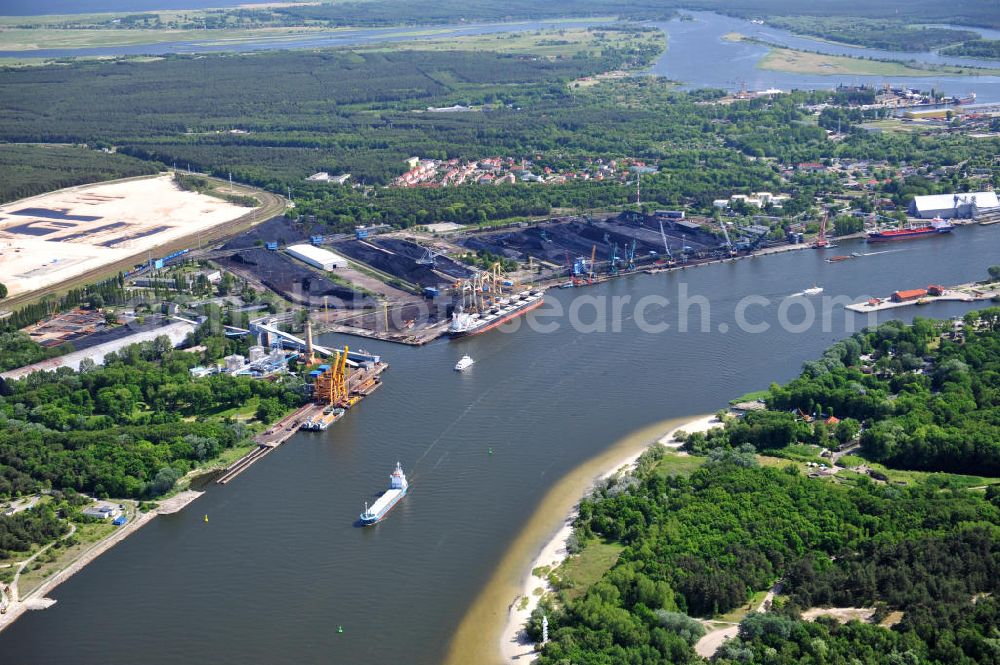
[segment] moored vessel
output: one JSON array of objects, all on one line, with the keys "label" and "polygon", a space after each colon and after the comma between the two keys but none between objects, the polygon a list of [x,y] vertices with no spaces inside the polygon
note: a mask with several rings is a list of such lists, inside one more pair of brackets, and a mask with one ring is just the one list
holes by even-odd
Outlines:
[{"label": "moored vessel", "polygon": [[479,312],[468,312],[459,306],[452,316],[452,321],[448,331],[450,336],[454,338],[476,335],[495,328],[504,323],[524,314],[541,305],[543,301],[543,292],[539,290],[533,291],[524,291],[507,299],[496,301]]},{"label": "moored vessel", "polygon": [[390,476],[390,485],[388,490],[384,493],[370,506],[366,502],[364,511],[359,517],[361,525],[372,525],[380,522],[407,492],[408,488],[408,482],[399,462]]},{"label": "moored vessel", "polygon": [[939,217],[932,219],[929,223],[920,226],[912,225],[903,228],[872,231],[868,233],[868,242],[882,242],[932,236],[951,232],[955,228],[952,224]]},{"label": "moored vessel", "polygon": [[300,425],[300,429],[312,431],[324,431],[331,425],[338,421],[345,414],[345,409],[337,407],[331,406],[325,409],[321,414],[309,418]]}]

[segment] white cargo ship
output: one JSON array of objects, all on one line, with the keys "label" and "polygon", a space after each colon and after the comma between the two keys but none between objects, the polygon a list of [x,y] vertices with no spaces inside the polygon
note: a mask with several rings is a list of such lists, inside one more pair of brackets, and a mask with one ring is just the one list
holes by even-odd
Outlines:
[{"label": "white cargo ship", "polygon": [[408,491],[408,482],[399,462],[398,461],[396,467],[390,476],[390,488],[370,506],[366,503],[364,512],[360,516],[361,525],[373,525],[382,520],[385,516]]},{"label": "white cargo ship", "polygon": [[500,300],[491,305],[484,307],[482,312],[467,312],[458,307],[452,316],[452,321],[448,331],[450,336],[454,338],[476,335],[487,331],[528,312],[543,304],[543,292],[539,290],[522,292],[509,298]]}]

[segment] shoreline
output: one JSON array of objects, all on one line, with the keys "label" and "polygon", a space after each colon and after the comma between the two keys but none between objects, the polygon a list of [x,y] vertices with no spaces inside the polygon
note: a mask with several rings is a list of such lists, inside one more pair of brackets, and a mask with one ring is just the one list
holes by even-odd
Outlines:
[{"label": "shoreline", "polygon": [[27,611],[48,609],[58,601],[47,597],[55,588],[82,570],[101,555],[139,530],[157,516],[175,514],[201,496],[204,492],[187,489],[159,503],[156,508],[138,516],[104,539],[95,543],[88,549],[64,568],[55,572],[24,597],[10,602],[5,614],[0,615],[0,632],[9,627]]},{"label": "shoreline", "polygon": [[[703,431],[719,424],[714,414],[664,420],[632,433],[570,472],[549,491],[503,557],[493,575],[462,620],[449,647],[445,663],[457,665],[464,663],[530,663],[535,657],[534,644],[525,638],[523,627],[541,598],[533,592],[540,587],[547,592],[551,590],[546,579],[535,576],[531,571],[543,566],[556,567],[567,557],[566,542],[571,533],[580,500],[597,484],[625,469],[631,470],[639,456],[655,444],[670,446],[677,431]],[[524,597],[530,599],[525,608],[516,607]]]}]

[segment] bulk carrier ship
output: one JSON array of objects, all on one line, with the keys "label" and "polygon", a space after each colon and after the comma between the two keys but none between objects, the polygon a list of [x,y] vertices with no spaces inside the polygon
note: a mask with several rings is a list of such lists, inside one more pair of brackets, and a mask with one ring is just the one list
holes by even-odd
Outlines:
[{"label": "bulk carrier ship", "polygon": [[544,293],[540,290],[526,290],[514,293],[515,287],[513,282],[503,277],[500,264],[496,263],[489,270],[481,272],[469,280],[458,285],[462,294],[461,303],[456,305],[448,331],[452,338],[466,337],[480,334],[497,327],[542,305]]},{"label": "bulk carrier ship", "polygon": [[954,226],[945,220],[938,217],[923,226],[910,226],[903,228],[887,230],[879,230],[868,232],[867,242],[883,242],[908,239],[931,236],[948,233],[954,229]]},{"label": "bulk carrier ship", "polygon": [[525,291],[508,299],[498,301],[483,312],[466,312],[459,306],[453,314],[448,333],[453,338],[465,337],[483,333],[532,310],[541,305],[543,301],[543,291]]},{"label": "bulk carrier ship", "polygon": [[370,507],[366,502],[364,511],[360,516],[360,524],[365,525],[372,525],[381,521],[396,504],[406,495],[408,488],[408,482],[399,462],[390,476],[390,488],[378,498]]}]

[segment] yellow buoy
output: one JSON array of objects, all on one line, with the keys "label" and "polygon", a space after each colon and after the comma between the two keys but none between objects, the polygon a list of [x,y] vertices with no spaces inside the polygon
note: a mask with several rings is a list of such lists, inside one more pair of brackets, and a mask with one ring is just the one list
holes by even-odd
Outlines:
[{"label": "yellow buoy", "polygon": [[208,516],[206,513],[204,516],[204,522],[206,522],[206,524],[209,520]]}]

